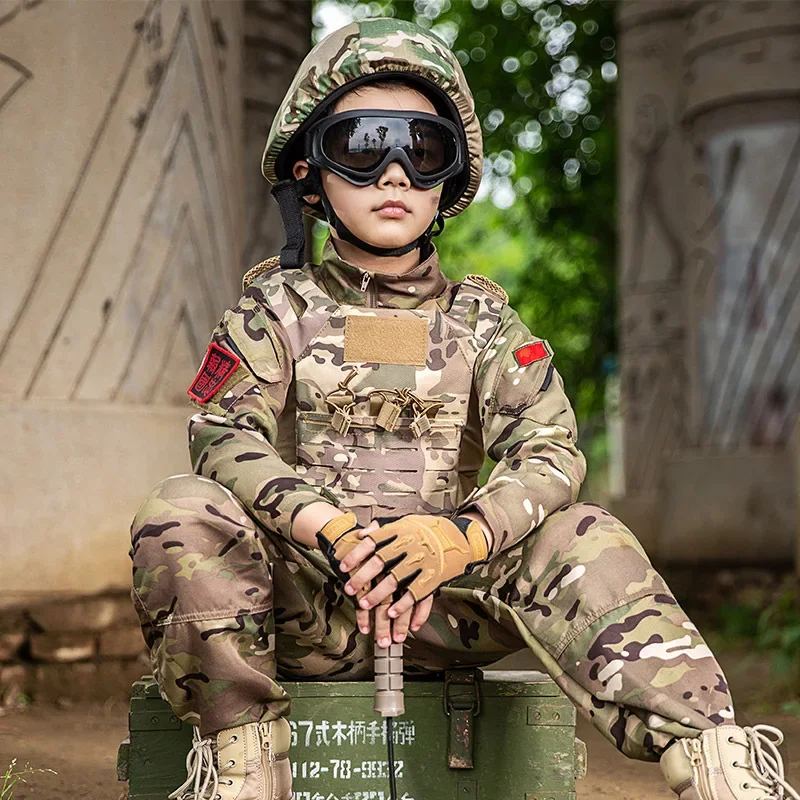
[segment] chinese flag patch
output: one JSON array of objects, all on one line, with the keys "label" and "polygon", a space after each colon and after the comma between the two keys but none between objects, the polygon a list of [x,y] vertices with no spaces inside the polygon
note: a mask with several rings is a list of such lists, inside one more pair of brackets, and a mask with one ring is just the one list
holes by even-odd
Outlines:
[{"label": "chinese flag patch", "polygon": [[240,363],[240,359],[235,355],[212,342],[208,348],[205,357],[194,381],[187,391],[188,395],[196,401],[205,402],[215,394]]},{"label": "chinese flag patch", "polygon": [[514,352],[514,356],[519,366],[524,367],[536,361],[541,360],[550,356],[548,351],[543,342],[538,342],[526,344],[518,348]]}]

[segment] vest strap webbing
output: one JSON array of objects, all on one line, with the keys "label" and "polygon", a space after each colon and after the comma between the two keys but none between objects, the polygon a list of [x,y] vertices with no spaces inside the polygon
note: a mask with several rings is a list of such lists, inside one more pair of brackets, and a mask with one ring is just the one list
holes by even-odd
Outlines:
[{"label": "vest strap webbing", "polygon": [[[448,314],[463,324],[473,329],[474,344],[478,350],[482,350],[489,342],[499,322],[500,314],[503,304],[500,299],[480,287],[468,282],[462,282],[458,289]],[[474,328],[470,321],[470,312],[477,302],[477,313]]]},{"label": "vest strap webbing", "polygon": [[[260,290],[264,301],[282,324],[290,341],[295,359],[302,353],[323,327],[337,308],[337,304],[323,291],[300,269],[289,268],[272,271],[264,280]],[[289,297],[288,291],[293,291],[305,301],[305,308],[299,315]]]}]

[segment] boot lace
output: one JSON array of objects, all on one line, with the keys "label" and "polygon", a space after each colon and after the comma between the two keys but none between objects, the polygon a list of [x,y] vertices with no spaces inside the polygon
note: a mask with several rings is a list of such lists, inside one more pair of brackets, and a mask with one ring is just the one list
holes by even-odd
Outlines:
[{"label": "boot lace", "polygon": [[[742,728],[748,737],[749,752],[754,774],[760,784],[768,790],[770,794],[764,795],[765,800],[791,798],[795,800],[800,800],[800,796],[788,783],[785,779],[783,761],[777,747],[783,743],[784,737],[780,729],[764,724]],[[768,734],[774,735],[774,741]]]},{"label": "boot lace", "polygon": [[[217,797],[217,792],[219,784],[219,775],[214,760],[211,738],[201,738],[198,726],[193,726],[193,745],[186,758],[187,778],[185,782],[168,796],[169,800],[212,800]],[[205,794],[210,784],[212,785],[210,796]],[[191,787],[191,793],[186,793]]]}]

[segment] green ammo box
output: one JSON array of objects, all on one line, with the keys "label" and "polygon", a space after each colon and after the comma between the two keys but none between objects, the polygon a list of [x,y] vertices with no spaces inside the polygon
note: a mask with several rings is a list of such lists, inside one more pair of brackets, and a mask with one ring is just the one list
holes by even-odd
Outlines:
[{"label": "green ammo box", "polygon": [[[575,708],[548,676],[536,671],[455,670],[446,672],[444,681],[405,681],[406,714],[394,720],[393,736],[398,800],[575,800],[575,779],[584,776],[586,767],[585,745],[575,737]],[[291,759],[295,800],[390,800],[385,721],[373,711],[374,684],[370,682],[288,682],[282,684],[293,699],[289,720],[292,731]],[[129,736],[118,749],[118,779],[129,782],[129,800],[163,800],[186,779],[185,758],[191,747],[192,728],[182,723],[162,699],[153,678],[145,677],[134,684],[129,719]]]}]

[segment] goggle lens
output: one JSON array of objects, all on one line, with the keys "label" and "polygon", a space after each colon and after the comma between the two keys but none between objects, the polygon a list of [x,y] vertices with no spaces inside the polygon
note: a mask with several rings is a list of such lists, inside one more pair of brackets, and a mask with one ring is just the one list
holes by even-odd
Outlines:
[{"label": "goggle lens", "polygon": [[453,165],[457,158],[457,145],[453,134],[444,126],[430,120],[398,117],[353,117],[335,122],[324,132],[321,144],[324,155],[335,163],[355,172],[368,173],[376,168],[392,148],[402,148],[421,177],[433,175]]}]

